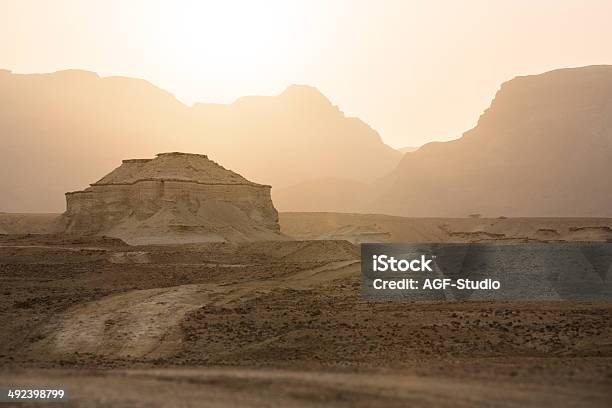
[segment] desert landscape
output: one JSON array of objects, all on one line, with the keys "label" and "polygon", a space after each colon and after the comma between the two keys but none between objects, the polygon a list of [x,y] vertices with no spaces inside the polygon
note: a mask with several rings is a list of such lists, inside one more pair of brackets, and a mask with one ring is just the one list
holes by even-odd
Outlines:
[{"label": "desert landscape", "polygon": [[[62,389],[68,398],[52,406],[107,408],[113,407],[611,407],[612,401],[612,70],[609,46],[611,5],[604,2],[381,2],[327,1],[263,2],[69,1],[39,2],[5,0],[0,6],[0,406],[41,407],[50,401],[8,401],[8,389]],[[392,276],[386,269],[367,274],[383,257],[374,248],[392,248],[412,272],[424,273],[427,261],[436,269],[416,277],[476,276],[490,282],[491,267],[506,279],[501,293],[459,289],[401,297],[379,295],[366,279]]]},{"label": "desert landscape", "polygon": [[4,291],[1,310],[5,329],[0,340],[1,382],[36,386],[61,386],[69,388],[74,406],[172,406],[179,394],[182,406],[407,406],[541,406],[553,403],[559,406],[609,406],[612,395],[612,305],[608,302],[364,302],[361,297],[359,242],[379,240],[415,242],[513,242],[612,241],[611,219],[426,219],[354,214],[280,213],[280,225],[285,241],[224,242],[163,245],[128,245],[116,238],[44,233],[61,215],[1,215],[0,225],[11,232],[1,236],[0,261]]},{"label": "desert landscape", "polygon": [[[4,324],[0,341],[0,383],[27,387],[64,387],[71,394],[67,406],[174,406],[179,399],[181,406],[535,406],[609,406],[612,396],[612,304],[608,301],[443,301],[371,302],[361,298],[361,265],[359,243],[554,243],[591,242],[612,243],[612,219],[607,217],[610,178],[602,177],[579,196],[589,204],[561,217],[489,217],[476,211],[496,200],[475,201],[457,212],[475,211],[461,217],[417,217],[351,212],[277,212],[270,186],[255,183],[200,154],[169,152],[150,158],[128,159],[85,189],[67,192],[65,213],[0,213],[0,275],[3,291],[0,310]],[[375,185],[335,182],[319,188],[317,181],[304,183],[302,195],[311,189],[338,197],[345,210],[358,209],[359,201],[345,191],[345,183],[356,193],[379,188],[395,176],[391,174]],[[563,206],[528,207],[517,194],[504,200],[531,215],[557,214]],[[396,173],[418,156],[435,147],[425,147],[406,154]],[[324,207],[327,199],[315,195],[310,202]],[[432,177],[436,172],[418,169],[418,174]],[[612,74],[610,68],[593,68],[598,73]],[[598,269],[604,281],[609,278],[605,267]],[[591,77],[591,68],[575,74]],[[385,198],[386,203],[402,203],[401,199]],[[609,144],[609,125],[602,129]],[[602,216],[590,218],[591,209]]]},{"label": "desert landscape", "polygon": [[[471,212],[461,217],[409,217],[369,213],[345,187],[362,197],[397,178],[394,174],[434,147],[426,146],[406,154],[395,171],[375,184],[305,181],[299,194],[271,193],[271,186],[255,183],[200,154],[174,152],[157,154],[154,158],[124,159],[114,170],[82,190],[66,192],[65,213],[0,213],[0,275],[3,291],[0,310],[4,324],[0,342],[0,383],[35,387],[63,387],[70,391],[68,406],[174,406],[179,399],[182,406],[544,406],[609,406],[612,396],[612,304],[608,301],[444,301],[372,302],[361,298],[361,265],[359,243],[533,243],[612,242],[612,219],[607,217],[610,178],[602,177],[579,196],[588,204],[562,217],[533,215],[559,214],[563,206],[530,207],[521,203],[521,195],[499,199],[533,216],[508,217],[510,207],[479,213],[483,202],[489,205],[498,199],[480,200],[453,212]],[[284,207],[296,208],[282,197],[311,202],[309,212],[277,212],[273,200],[276,195]],[[361,212],[316,212],[328,202],[321,194],[334,196],[341,209]],[[573,74],[591,80],[592,73],[612,75],[610,68],[577,69]],[[493,191],[479,181],[473,184],[487,192],[472,192],[475,198]],[[434,178],[435,171],[419,169],[416,173]],[[456,143],[476,143],[468,134]],[[399,198],[386,198],[384,203],[405,203]],[[601,131],[609,144],[609,125]],[[311,200],[299,196],[317,190]],[[490,122],[485,114],[479,127]],[[604,264],[602,280],[608,279]]]}]

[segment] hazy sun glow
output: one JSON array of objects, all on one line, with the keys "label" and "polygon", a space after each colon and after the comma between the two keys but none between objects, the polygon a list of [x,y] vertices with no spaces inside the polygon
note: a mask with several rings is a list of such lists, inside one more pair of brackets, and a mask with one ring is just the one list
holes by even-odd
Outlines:
[{"label": "hazy sun glow", "polygon": [[533,74],[557,68],[612,62],[612,47],[602,47],[602,40],[612,36],[609,18],[612,13],[612,2],[601,0],[492,1],[487,0],[455,1],[366,0],[240,1],[144,1],[4,0],[0,2],[0,67],[22,73],[45,72],[74,68],[93,70],[104,76],[119,75],[143,78],[168,91],[187,103],[199,101],[228,103],[241,96],[252,94],[277,94],[290,84],[298,83],[316,86],[348,115],[360,117],[381,133],[384,140],[394,146],[418,145],[430,140],[455,138],[474,125],[480,113],[490,102],[500,84],[518,75]]},{"label": "hazy sun glow", "polygon": [[155,27],[149,27],[159,53],[166,56],[164,63],[170,70],[173,66],[181,70],[188,80],[197,81],[205,74],[207,79],[213,78],[223,80],[257,78],[271,80],[278,71],[285,69],[288,61],[295,60],[304,47],[305,15],[306,9],[298,7],[291,2],[281,1],[263,4],[255,2],[222,2],[206,3],[194,1],[186,7],[175,7],[170,4],[161,4],[150,12],[158,19],[151,20]]}]

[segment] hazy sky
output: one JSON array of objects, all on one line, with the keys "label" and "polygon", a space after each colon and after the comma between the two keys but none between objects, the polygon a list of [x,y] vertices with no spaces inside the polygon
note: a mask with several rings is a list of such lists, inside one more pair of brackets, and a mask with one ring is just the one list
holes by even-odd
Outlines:
[{"label": "hazy sky", "polygon": [[519,1],[330,1],[193,1],[54,1],[0,0],[0,67],[21,73],[47,72],[71,68],[93,70],[104,76],[120,75],[144,78],[175,95],[184,102],[230,102],[242,95],[253,94],[271,95],[279,93],[289,84],[297,83],[315,85],[348,115],[360,117],[378,131],[386,142],[396,147],[454,138],[474,125],[502,82],[515,76],[542,72],[562,67],[612,63],[612,1],[549,1],[541,0]]}]

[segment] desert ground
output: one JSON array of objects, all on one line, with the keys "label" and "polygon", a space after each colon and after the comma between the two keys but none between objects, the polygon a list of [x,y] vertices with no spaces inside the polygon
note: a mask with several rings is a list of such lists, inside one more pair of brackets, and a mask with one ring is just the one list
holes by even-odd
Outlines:
[{"label": "desert ground", "polygon": [[128,245],[116,238],[57,235],[52,226],[57,215],[0,214],[0,277],[2,281],[0,349],[0,386],[64,387],[71,398],[65,406],[121,407],[342,406],[480,406],[521,407],[525,406],[606,407],[612,403],[612,304],[608,302],[363,302],[360,292],[359,242],[587,241],[612,242],[612,219],[508,218],[422,219],[368,215],[321,213],[280,213],[281,233],[296,240],[260,242],[145,245]]}]

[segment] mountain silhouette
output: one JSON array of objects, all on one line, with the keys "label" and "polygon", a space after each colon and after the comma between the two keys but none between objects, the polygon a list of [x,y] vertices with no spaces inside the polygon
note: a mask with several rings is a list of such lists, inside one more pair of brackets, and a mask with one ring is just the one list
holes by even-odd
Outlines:
[{"label": "mountain silhouette", "polygon": [[590,66],[586,67],[556,70],[542,74],[518,77],[503,84],[488,109],[481,116],[476,127],[467,132],[459,139],[447,142],[428,143],[412,153],[406,153],[395,170],[376,184],[370,194],[377,198],[366,206],[369,211],[400,215],[421,216],[465,216],[475,213],[490,216],[612,216],[612,89],[612,66]]},{"label": "mountain silhouette", "polygon": [[[273,196],[280,211],[332,211],[374,213],[421,217],[465,217],[471,214],[490,216],[612,217],[612,79],[612,66],[589,66],[580,68],[562,69],[536,75],[518,77],[502,84],[491,105],[481,116],[476,126],[463,134],[461,138],[446,142],[432,142],[404,154],[397,168],[374,183],[357,184],[353,182],[342,183],[338,180],[323,179],[275,191]],[[307,196],[317,198],[305,202]]]},{"label": "mountain silhouette", "polygon": [[0,165],[0,212],[59,212],[65,209],[64,192],[80,189],[125,157],[149,157],[160,151],[182,151],[207,154],[255,182],[272,185],[273,189],[285,187],[319,178],[328,177],[370,182],[391,171],[401,159],[401,153],[384,144],[377,132],[359,119],[346,116],[314,87],[293,85],[277,96],[246,96],[228,105],[200,103],[190,107],[145,80],[121,77],[101,77],[89,71],[69,70],[46,74],[16,74],[0,69],[0,133],[3,137]]}]

